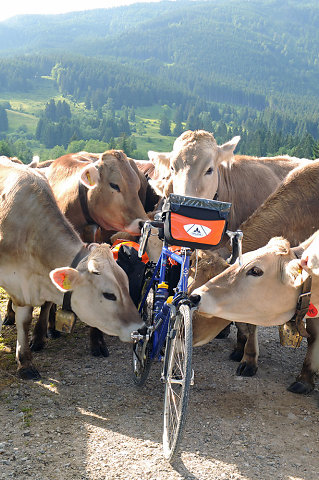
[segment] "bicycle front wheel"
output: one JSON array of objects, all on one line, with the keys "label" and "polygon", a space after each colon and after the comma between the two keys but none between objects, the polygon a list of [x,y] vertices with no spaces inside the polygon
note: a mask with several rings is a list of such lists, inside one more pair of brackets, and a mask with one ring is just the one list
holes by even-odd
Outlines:
[{"label": "bicycle front wheel", "polygon": [[164,415],[163,446],[164,456],[167,460],[172,461],[179,448],[186,419],[186,412],[188,403],[190,386],[192,382],[192,369],[191,365],[192,359],[192,317],[190,307],[185,304],[181,304],[177,309],[175,316],[171,318],[170,328],[166,348],[164,371],[165,390],[164,399]]}]

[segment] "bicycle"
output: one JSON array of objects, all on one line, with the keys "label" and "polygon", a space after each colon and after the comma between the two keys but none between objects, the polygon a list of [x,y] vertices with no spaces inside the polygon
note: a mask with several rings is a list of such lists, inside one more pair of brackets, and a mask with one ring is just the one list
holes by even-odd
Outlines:
[{"label": "bicycle", "polygon": [[[161,379],[165,386],[164,397],[163,452],[168,462],[173,460],[179,449],[186,418],[190,387],[194,382],[194,373],[192,369],[192,314],[196,306],[192,305],[187,293],[190,258],[194,248],[210,248],[219,244],[226,229],[230,204],[225,202],[188,197],[171,194],[163,208],[159,220],[145,222],[143,226],[138,256],[142,258],[153,227],[158,230],[158,234],[163,243],[160,257],[157,263],[149,263],[146,270],[144,286],[139,307],[139,311],[145,323],[145,328],[137,332],[132,332],[133,348],[132,364],[134,382],[139,386],[144,385],[149,373],[152,362],[157,359],[162,362]],[[175,245],[181,248],[177,251],[168,245]],[[176,275],[175,266],[180,270]]]}]

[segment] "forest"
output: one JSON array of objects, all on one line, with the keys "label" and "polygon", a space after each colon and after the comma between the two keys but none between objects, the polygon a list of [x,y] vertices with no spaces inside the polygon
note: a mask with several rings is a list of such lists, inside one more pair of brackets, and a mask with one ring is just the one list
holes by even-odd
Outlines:
[{"label": "forest", "polygon": [[[177,2],[163,2],[48,16],[33,15],[16,17],[0,23],[0,136],[2,150],[17,155],[25,147],[23,158],[27,159],[40,148],[46,157],[67,150],[76,142],[96,141],[100,147],[122,147],[131,155],[146,158],[148,150],[154,147],[147,131],[141,148],[138,141],[143,129],[134,113],[140,108],[157,109],[157,136],[170,145],[183,130],[203,128],[214,133],[218,142],[224,142],[234,135],[242,136],[237,152],[254,155],[288,154],[310,158],[318,158],[319,122],[318,105],[319,87],[317,80],[319,72],[319,7],[316,1],[299,2],[292,0],[283,3],[277,0],[235,0],[195,1],[181,0]],[[44,99],[34,114],[37,124],[33,132],[24,127],[12,132],[10,121],[15,110],[12,105],[16,96],[34,97],[42,93],[40,79],[49,79],[54,84],[55,94]]]}]

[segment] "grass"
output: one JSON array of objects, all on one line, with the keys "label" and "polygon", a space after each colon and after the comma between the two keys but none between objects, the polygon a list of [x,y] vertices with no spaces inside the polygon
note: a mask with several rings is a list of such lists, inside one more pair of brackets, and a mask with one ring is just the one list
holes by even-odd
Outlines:
[{"label": "grass", "polygon": [[136,133],[133,134],[137,145],[137,150],[143,154],[143,158],[147,158],[147,150],[164,151],[171,151],[175,138],[172,136],[164,136],[159,133],[160,121],[159,119],[165,110],[170,117],[172,111],[167,107],[162,107],[158,105],[156,105],[149,107],[141,107],[136,109]]},{"label": "grass", "polygon": [[25,113],[18,112],[11,110],[7,110],[7,115],[8,119],[9,129],[8,133],[12,133],[22,128],[28,132],[28,133],[35,134],[38,118],[33,115]]},{"label": "grass", "polygon": [[[57,101],[63,99],[59,92],[53,79],[49,77],[40,77],[34,80],[35,88],[27,92],[0,93],[0,101],[9,101],[11,105],[11,109],[7,110],[9,129],[8,134],[19,134],[19,129],[34,136],[39,117],[46,103],[53,98]],[[172,116],[172,110],[167,106],[154,105],[150,107],[140,107],[135,109],[135,118],[134,126],[136,130],[133,134],[140,157],[146,159],[148,150],[163,151],[171,151],[175,137],[171,136],[164,136],[159,134],[160,118],[164,113],[170,117]],[[85,114],[85,108],[83,103],[76,103],[71,102],[70,105],[72,113],[78,113]],[[43,148],[38,141],[33,144],[32,148],[34,154],[38,154]]]},{"label": "grass", "polygon": [[43,78],[40,78],[35,81],[35,87],[33,90],[26,92],[16,92],[0,93],[0,103],[2,100],[9,101],[13,110],[18,112],[27,113],[38,116],[43,109],[45,103],[46,103],[52,98],[60,99],[62,98],[59,93],[54,81],[47,77]]},{"label": "grass", "polygon": [[23,414],[23,422],[25,427],[30,427],[31,423],[32,411],[32,407],[25,407],[21,409],[21,411]]}]

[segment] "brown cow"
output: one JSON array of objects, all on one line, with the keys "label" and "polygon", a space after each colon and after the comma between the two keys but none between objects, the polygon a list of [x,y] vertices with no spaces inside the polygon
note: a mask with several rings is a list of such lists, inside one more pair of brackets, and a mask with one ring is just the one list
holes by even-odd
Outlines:
[{"label": "brown cow", "polygon": [[61,304],[65,292],[72,291],[71,306],[76,315],[92,327],[96,327],[106,333],[119,336],[122,341],[129,341],[131,331],[142,326],[141,319],[129,295],[127,276],[114,260],[108,246],[104,245],[99,246],[93,245],[91,249],[86,248],[77,233],[58,208],[51,189],[43,176],[35,170],[7,161],[0,161],[0,196],[1,200],[0,217],[0,284],[12,298],[16,315],[17,335],[17,351],[18,373],[23,378],[38,378],[40,373],[31,365],[31,353],[28,340],[28,332],[32,315],[32,307],[48,301]]},{"label": "brown cow", "polygon": [[[232,154],[240,138],[236,137],[223,145],[218,146],[213,135],[206,131],[198,130],[196,131],[187,131],[175,140],[172,152],[156,156],[156,152],[151,152],[150,157],[164,175],[165,167],[171,183],[174,193],[212,199],[217,195],[219,200],[232,203],[229,222],[229,229],[234,230],[254,212],[278,186],[290,171],[298,167],[309,164],[310,160],[286,156],[272,157],[254,157]],[[238,374],[250,376],[256,372],[258,350],[256,332],[254,327],[240,325],[239,329],[237,346],[231,356],[232,360],[238,360],[242,357],[244,345],[246,344],[244,358],[237,370]],[[219,253],[226,258],[224,251]]]},{"label": "brown cow", "polygon": [[[97,226],[102,227],[104,240],[116,230],[124,230],[131,233],[138,234],[140,230],[139,222],[147,218],[142,202],[152,207],[152,202],[157,201],[158,197],[152,195],[145,176],[140,172],[133,159],[128,159],[122,151],[112,150],[100,154],[84,152],[66,155],[55,160],[50,160],[39,165],[40,171],[46,175],[61,210],[80,234],[83,240],[88,242],[93,241]],[[90,334],[91,352],[95,355],[108,355],[108,351],[102,334],[95,329],[91,329]],[[32,349],[41,349],[44,344],[44,339],[39,336],[44,333],[44,325],[37,327]],[[9,303],[6,324],[13,323],[14,317],[10,312],[10,305]],[[51,336],[55,336],[55,332],[51,325],[49,332]],[[88,225],[93,228],[93,234],[91,227],[88,231]],[[43,318],[46,319],[46,311]],[[108,235],[105,233],[108,229]]]},{"label": "brown cow", "polygon": [[[290,241],[292,245],[297,245],[303,241],[319,228],[319,218],[318,214],[319,204],[319,194],[318,190],[319,178],[319,160],[310,163],[292,172],[278,188],[250,218],[240,226],[244,234],[243,241],[243,251],[247,252],[258,249],[264,245],[274,236],[282,235]],[[210,324],[214,325],[210,336],[208,327],[197,318],[198,325],[196,326],[199,341],[203,343],[214,338],[218,329],[211,318]],[[256,361],[256,357],[246,358],[242,362],[252,366]],[[298,379],[297,391],[302,391],[302,377]],[[209,275],[214,276],[215,268],[212,260],[210,266],[211,270]],[[295,391],[293,386],[291,391]]]},{"label": "brown cow", "polygon": [[[273,237],[265,247],[243,254],[242,265],[235,264],[200,287],[194,290],[194,299],[200,297],[199,308],[199,313],[210,317],[222,315],[225,319],[246,322],[266,326],[281,325],[291,320],[295,312],[298,298],[301,292],[301,285],[308,275],[300,269],[300,260],[296,259],[296,251],[290,247],[289,242],[281,237]],[[306,356],[301,373],[288,389],[295,393],[308,393],[314,389],[314,379],[319,369],[319,325],[318,318],[313,318],[318,313],[319,305],[319,277],[314,275],[312,280],[311,295],[312,310],[311,316],[306,319],[308,347]],[[313,236],[298,247],[301,252],[309,246],[309,242],[313,241]],[[319,230],[315,235],[319,237]]]},{"label": "brown cow", "polygon": [[[118,230],[136,234],[140,234],[140,221],[147,219],[144,208],[138,195],[140,188],[140,180],[138,174],[122,151],[112,150],[100,154],[98,160],[92,163],[93,154],[84,155],[72,154],[63,156],[53,161],[46,171],[46,175],[53,191],[59,207],[80,234],[85,226],[89,223],[94,223],[106,230]],[[82,195],[86,200],[81,200]]]},{"label": "brown cow", "polygon": [[167,159],[163,160],[163,153],[156,156],[156,152],[152,152],[151,158],[154,163],[162,169],[166,166],[166,171],[172,184],[172,192],[178,194],[212,199],[217,195],[219,200],[232,203],[232,207],[229,222],[229,229],[234,230],[253,213],[276,188],[291,170],[309,163],[310,160],[286,156],[272,157],[256,157],[232,154],[240,138],[236,137],[223,145],[218,146],[212,133],[201,130],[184,132],[174,143],[173,151],[165,155]]}]

